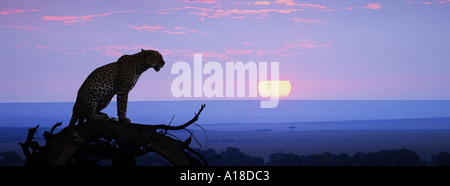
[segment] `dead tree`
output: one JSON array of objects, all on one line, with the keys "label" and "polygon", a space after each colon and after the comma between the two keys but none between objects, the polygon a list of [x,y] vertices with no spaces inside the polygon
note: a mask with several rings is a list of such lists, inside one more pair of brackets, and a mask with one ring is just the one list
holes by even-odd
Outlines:
[{"label": "dead tree", "polygon": [[126,166],[129,165],[135,165],[134,158],[149,152],[155,152],[176,166],[195,166],[206,165],[206,161],[202,162],[195,158],[189,155],[186,151],[188,151],[199,156],[199,159],[204,160],[201,156],[189,147],[192,135],[184,141],[170,137],[167,131],[174,130],[182,130],[196,122],[205,105],[203,104],[200,109],[191,120],[182,125],[176,126],[165,125],[161,124],[157,125],[151,125],[131,123],[127,123],[111,120],[105,122],[93,121],[89,120],[85,123],[81,125],[66,127],[54,135],[53,131],[56,127],[61,125],[61,123],[57,123],[50,132],[45,132],[44,137],[46,141],[45,146],[41,146],[34,140],[34,135],[39,125],[37,127],[30,129],[25,143],[20,143],[27,160],[27,165],[39,165],[60,166],[73,164],[73,160],[85,158],[90,153],[95,151],[103,153],[102,156],[112,159],[112,165]]}]

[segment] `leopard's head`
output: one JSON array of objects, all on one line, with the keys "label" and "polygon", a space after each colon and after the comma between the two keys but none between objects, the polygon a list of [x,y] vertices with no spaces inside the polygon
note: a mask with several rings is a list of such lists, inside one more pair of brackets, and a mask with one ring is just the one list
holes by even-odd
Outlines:
[{"label": "leopard's head", "polygon": [[164,61],[162,56],[158,51],[152,50],[145,50],[141,49],[141,53],[143,54],[144,58],[144,68],[149,69],[147,68],[152,68],[157,72],[165,65],[165,61]]}]

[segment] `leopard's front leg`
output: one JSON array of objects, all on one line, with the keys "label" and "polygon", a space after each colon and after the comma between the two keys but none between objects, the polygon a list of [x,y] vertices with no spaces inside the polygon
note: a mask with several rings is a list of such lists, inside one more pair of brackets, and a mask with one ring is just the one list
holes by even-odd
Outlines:
[{"label": "leopard's front leg", "polygon": [[127,108],[128,92],[122,91],[117,94],[117,111],[119,119],[119,121],[122,121],[130,123],[131,122],[129,118],[126,117]]}]

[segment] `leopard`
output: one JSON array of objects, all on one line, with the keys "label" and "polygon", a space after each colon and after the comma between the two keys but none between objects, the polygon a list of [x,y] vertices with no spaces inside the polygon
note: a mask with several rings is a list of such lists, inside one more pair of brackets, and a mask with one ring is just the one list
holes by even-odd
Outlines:
[{"label": "leopard", "polygon": [[106,113],[100,112],[108,106],[114,96],[117,95],[117,109],[118,121],[130,123],[130,119],[126,117],[128,100],[128,95],[131,90],[136,84],[141,74],[151,67],[157,72],[166,64],[162,56],[158,51],[141,49],[140,52],[130,55],[122,55],[117,61],[99,67],[90,73],[81,86],[78,91],[69,126],[82,125],[86,120],[91,120],[104,122],[111,119]]}]

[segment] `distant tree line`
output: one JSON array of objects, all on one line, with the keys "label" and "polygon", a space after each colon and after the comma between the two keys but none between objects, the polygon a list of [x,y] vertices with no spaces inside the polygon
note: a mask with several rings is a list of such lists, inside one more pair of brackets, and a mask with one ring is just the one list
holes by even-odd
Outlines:
[{"label": "distant tree line", "polygon": [[[256,156],[254,157],[243,153],[237,148],[229,147],[224,151],[218,153],[213,149],[199,150],[201,149],[194,149],[207,160],[209,166],[450,166],[450,153],[446,152],[442,152],[432,156],[430,161],[420,158],[414,151],[405,149],[397,150],[383,150],[376,152],[358,152],[351,156],[346,153],[333,154],[328,152],[320,153],[322,154],[301,155],[279,152],[271,154],[267,163],[262,157]],[[149,153],[136,159],[136,164],[142,166],[170,166],[170,163],[155,153]],[[22,166],[26,161],[14,151],[0,153],[0,166]],[[102,161],[98,163],[102,166]],[[109,165],[107,162],[103,165]],[[193,158],[196,155],[192,154]]]},{"label": "distant tree line", "polygon": [[[333,154],[328,152],[320,153],[322,154],[301,155],[279,152],[271,154],[267,163],[262,157],[256,156],[254,157],[243,153],[237,148],[229,147],[224,151],[218,153],[213,149],[199,150],[201,149],[194,149],[207,160],[209,166],[450,166],[450,153],[446,152],[442,152],[432,156],[431,158],[431,162],[425,159],[421,159],[414,151],[406,149],[396,150],[383,150],[376,152],[359,152],[351,156],[346,153]],[[155,154],[149,154],[139,159],[141,165],[171,165],[169,163]]]}]

